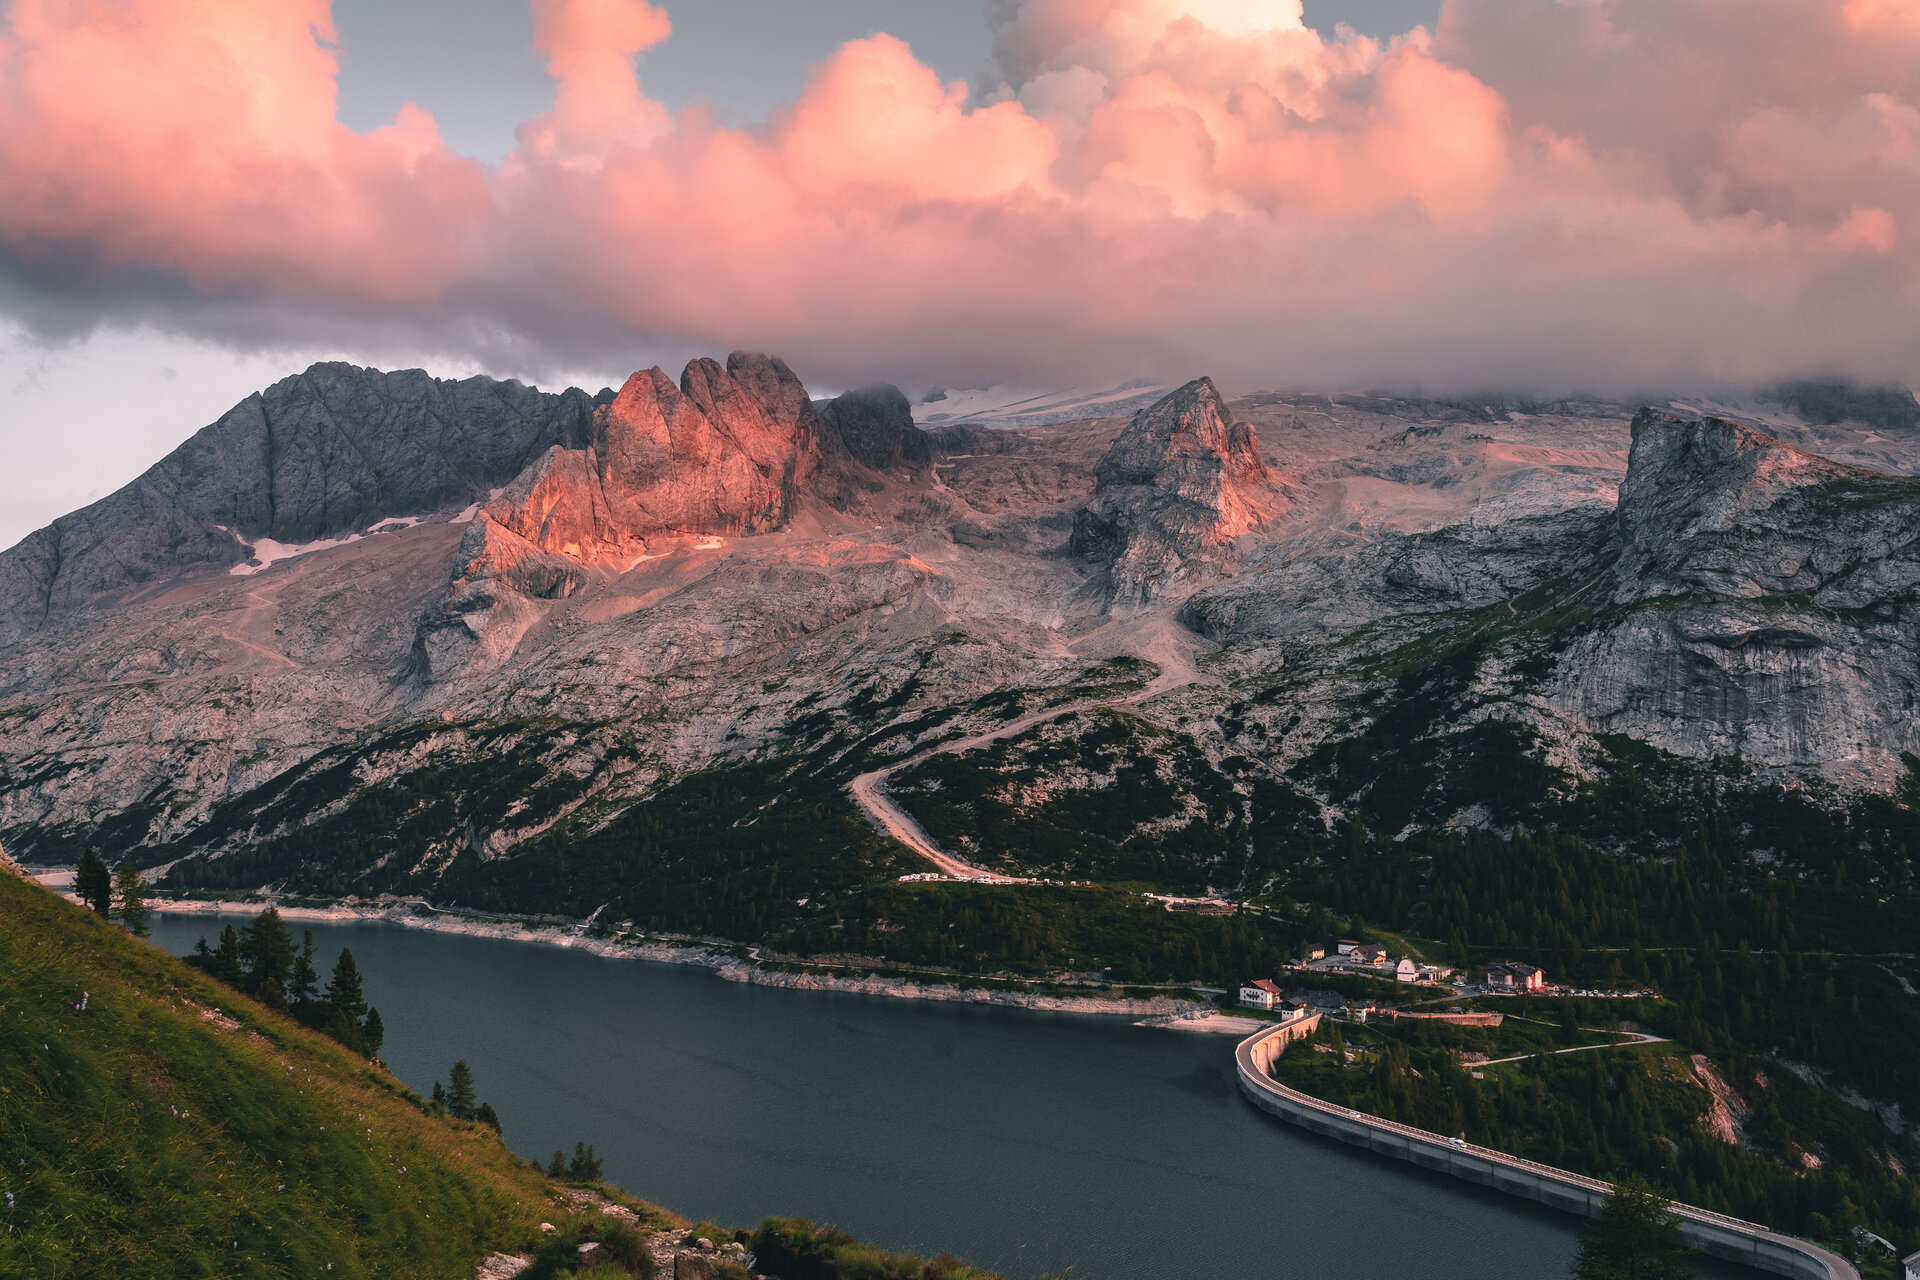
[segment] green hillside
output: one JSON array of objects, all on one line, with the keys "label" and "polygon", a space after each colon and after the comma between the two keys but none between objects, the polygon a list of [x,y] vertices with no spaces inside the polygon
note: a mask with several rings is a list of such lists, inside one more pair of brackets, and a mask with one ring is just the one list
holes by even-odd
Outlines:
[{"label": "green hillside", "polygon": [[394,1077],[127,935],[118,927],[12,875],[0,874],[0,1193],[0,1275],[11,1277],[473,1277],[478,1261],[493,1249],[520,1250],[536,1242],[540,1220],[567,1223],[567,1208],[553,1183],[512,1155],[486,1127],[428,1116]]}]

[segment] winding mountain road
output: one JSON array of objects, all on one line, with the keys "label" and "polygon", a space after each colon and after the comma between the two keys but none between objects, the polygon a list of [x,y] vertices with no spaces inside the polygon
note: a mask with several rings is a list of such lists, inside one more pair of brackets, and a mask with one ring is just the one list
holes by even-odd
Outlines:
[{"label": "winding mountain road", "polygon": [[1139,704],[1168,691],[1193,684],[1214,682],[1200,673],[1186,651],[1181,629],[1164,614],[1139,627],[1131,655],[1153,663],[1159,672],[1143,689],[1123,698],[1089,699],[1024,715],[984,733],[940,745],[854,778],[848,787],[854,799],[879,828],[926,859],[943,875],[956,879],[1005,884],[1025,883],[1019,879],[979,867],[941,849],[910,814],[900,807],[885,790],[890,775],[918,765],[938,755],[969,751],[1077,712],[1104,707]]}]

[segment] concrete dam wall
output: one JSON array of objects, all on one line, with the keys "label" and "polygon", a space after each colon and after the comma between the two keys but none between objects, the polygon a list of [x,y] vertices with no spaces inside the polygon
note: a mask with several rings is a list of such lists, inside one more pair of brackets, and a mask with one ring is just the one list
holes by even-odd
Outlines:
[{"label": "concrete dam wall", "polygon": [[[1270,1065],[1298,1035],[1276,1026],[1242,1040],[1235,1053],[1241,1089],[1257,1107],[1300,1127],[1429,1169],[1558,1209],[1590,1217],[1596,1215],[1610,1184],[1321,1101],[1274,1081]],[[1860,1280],[1853,1264],[1811,1243],[1774,1233],[1759,1225],[1677,1203],[1671,1210],[1680,1221],[1682,1238],[1706,1254],[1772,1274],[1807,1280]]]}]

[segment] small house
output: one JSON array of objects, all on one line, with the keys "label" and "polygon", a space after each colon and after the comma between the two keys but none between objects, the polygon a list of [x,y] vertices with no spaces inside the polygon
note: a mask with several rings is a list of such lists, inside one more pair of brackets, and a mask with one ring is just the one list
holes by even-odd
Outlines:
[{"label": "small house", "polygon": [[1902,1263],[1903,1271],[1901,1280],[1920,1280],[1920,1250],[1905,1258]]},{"label": "small house", "polygon": [[1533,965],[1518,963],[1488,966],[1487,985],[1496,989],[1509,990],[1540,991],[1547,985],[1544,971]]},{"label": "small house", "polygon": [[1240,988],[1238,1001],[1242,1006],[1270,1010],[1285,1001],[1282,990],[1270,980],[1259,979]]},{"label": "small house", "polygon": [[1395,968],[1395,974],[1396,980],[1402,983],[1415,983],[1419,977],[1419,968],[1410,958],[1400,957]]},{"label": "small house", "polygon": [[1341,939],[1337,944],[1337,954],[1344,956],[1352,955],[1361,944],[1357,940],[1347,939]]},{"label": "small house", "polygon": [[1351,955],[1358,963],[1373,965],[1384,965],[1388,959],[1388,952],[1386,946],[1376,943],[1357,944]]},{"label": "small house", "polygon": [[1324,945],[1314,944],[1308,944],[1303,948],[1304,959],[1310,962],[1323,959],[1326,955],[1326,949]]}]

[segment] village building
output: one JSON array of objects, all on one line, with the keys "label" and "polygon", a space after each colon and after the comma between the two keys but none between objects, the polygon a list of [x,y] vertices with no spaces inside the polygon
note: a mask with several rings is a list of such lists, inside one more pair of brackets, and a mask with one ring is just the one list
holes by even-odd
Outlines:
[{"label": "village building", "polygon": [[1920,1280],[1920,1251],[1917,1251],[1903,1260],[1903,1273],[1902,1280]]},{"label": "village building", "polygon": [[1398,961],[1394,971],[1396,980],[1402,983],[1415,983],[1419,977],[1419,968],[1410,958],[1402,957]]},{"label": "village building", "polygon": [[1356,961],[1363,964],[1378,965],[1386,963],[1388,956],[1387,948],[1383,945],[1375,943],[1356,944],[1351,954]]},{"label": "village building", "polygon": [[1258,979],[1240,988],[1238,1001],[1242,1006],[1269,1010],[1284,1002],[1284,993],[1275,983],[1267,979]]},{"label": "village building", "polygon": [[1323,959],[1326,955],[1326,949],[1323,945],[1315,944],[1307,944],[1304,948],[1304,959],[1309,962]]},{"label": "village building", "polygon": [[1337,954],[1344,956],[1351,955],[1361,945],[1357,940],[1347,939],[1340,939],[1337,944]]},{"label": "village building", "polygon": [[1521,963],[1488,966],[1487,985],[1495,989],[1535,991],[1543,990],[1547,984],[1545,972],[1538,967]]}]

